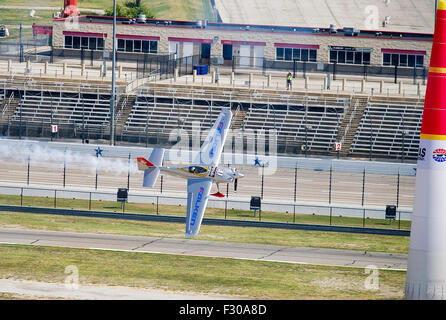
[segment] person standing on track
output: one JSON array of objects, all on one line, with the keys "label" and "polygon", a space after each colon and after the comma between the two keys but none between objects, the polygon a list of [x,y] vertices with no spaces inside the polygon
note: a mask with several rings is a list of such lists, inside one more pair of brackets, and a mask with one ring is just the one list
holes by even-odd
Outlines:
[{"label": "person standing on track", "polygon": [[287,75],[287,90],[291,90],[292,88],[292,75],[290,71]]}]

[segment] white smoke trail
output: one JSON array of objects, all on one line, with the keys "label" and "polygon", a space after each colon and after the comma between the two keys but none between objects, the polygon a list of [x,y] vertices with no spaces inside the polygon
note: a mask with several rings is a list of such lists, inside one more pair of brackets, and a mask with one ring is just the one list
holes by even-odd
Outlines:
[{"label": "white smoke trail", "polygon": [[[0,141],[0,160],[11,160],[23,164],[27,163],[29,156],[31,162],[45,166],[50,169],[58,165],[66,163],[67,167],[74,165],[82,170],[93,174],[96,172],[96,168],[110,174],[118,175],[127,174],[129,168],[128,159],[119,159],[109,158],[81,153],[74,152],[68,148],[64,151],[36,144],[15,143]],[[130,172],[133,173],[137,171],[137,165],[135,161],[130,161]]]}]

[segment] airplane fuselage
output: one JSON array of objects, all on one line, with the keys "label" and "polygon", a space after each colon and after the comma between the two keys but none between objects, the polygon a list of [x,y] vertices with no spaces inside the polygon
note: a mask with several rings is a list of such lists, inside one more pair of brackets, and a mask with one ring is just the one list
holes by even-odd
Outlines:
[{"label": "airplane fuselage", "polygon": [[194,179],[211,178],[216,184],[223,183],[230,183],[234,181],[234,179],[242,178],[244,175],[238,172],[237,169],[228,167],[212,167],[200,165],[192,165],[184,167],[160,167],[161,172],[171,175],[178,176],[188,179]]}]

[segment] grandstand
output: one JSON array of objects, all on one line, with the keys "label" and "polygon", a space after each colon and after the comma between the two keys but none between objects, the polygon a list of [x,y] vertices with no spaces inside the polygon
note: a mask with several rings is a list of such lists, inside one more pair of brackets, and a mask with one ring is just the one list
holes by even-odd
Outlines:
[{"label": "grandstand", "polygon": [[305,145],[314,152],[323,153],[329,151],[334,142],[339,125],[350,102],[350,97],[336,97],[320,95],[311,96],[299,94],[268,94],[260,90],[254,91],[235,89],[231,91],[223,90],[182,89],[157,87],[150,89],[141,89],[136,97],[135,104],[123,128],[124,133],[135,134],[139,132],[154,131],[158,134],[168,135],[172,130],[185,130],[191,133],[194,121],[199,122],[201,129],[208,129],[215,120],[223,107],[230,107],[235,115],[232,129],[244,132],[264,130],[266,134],[271,130],[276,130],[278,139],[282,144],[294,146],[301,146]]},{"label": "grandstand", "polygon": [[[306,153],[324,155],[335,155],[333,148],[336,141],[344,144],[340,156],[364,157],[401,158],[416,159],[418,136],[424,100],[420,97],[390,97],[384,93],[347,92],[295,90],[287,91],[272,88],[260,89],[233,86],[229,87],[167,81],[150,82],[124,94],[124,86],[119,86],[116,110],[116,132],[122,141],[139,142],[144,137],[152,143],[165,143],[172,130],[185,130],[191,133],[194,120],[198,121],[202,129],[208,129],[223,107],[230,107],[235,114],[233,129],[250,130],[276,130],[280,152],[297,154]],[[71,138],[86,130],[91,138],[106,138],[109,131],[109,111],[110,85],[105,81],[66,79],[62,82],[50,81],[48,77],[44,78],[24,76],[21,80],[16,76],[0,83],[1,112],[4,134],[18,134],[13,129],[25,125],[27,134],[42,136],[49,130],[48,124],[58,124],[61,129],[71,133]],[[150,140],[154,135],[157,140]]]},{"label": "grandstand", "polygon": [[[245,142],[250,138],[250,133],[264,131],[267,135],[276,129],[279,153],[325,155],[335,155],[334,146],[337,141],[344,144],[340,156],[404,159],[416,159],[424,100],[420,98],[389,97],[382,95],[346,94],[323,92],[289,91],[227,87],[199,86],[174,84],[150,83],[129,94],[119,92],[116,109],[116,132],[120,141],[153,143],[166,144],[170,134],[183,130],[192,135],[194,122],[198,122],[202,130],[208,129],[215,120],[222,108],[231,108],[234,114],[232,129],[244,133]],[[46,136],[50,129],[49,124],[59,124],[61,137],[75,138],[86,130],[91,139],[108,139],[110,114],[109,110],[110,88],[106,85],[95,85],[40,83],[36,81],[22,86],[6,83],[0,92],[3,99],[1,105],[3,134],[20,135],[17,129],[20,125],[26,127],[26,136]]]},{"label": "grandstand", "polygon": [[406,157],[416,159],[418,153],[418,149],[420,132],[424,101],[413,99],[388,99],[377,97],[373,97],[369,103],[362,118],[349,154],[366,155],[371,153],[375,156],[391,158],[402,158]]}]

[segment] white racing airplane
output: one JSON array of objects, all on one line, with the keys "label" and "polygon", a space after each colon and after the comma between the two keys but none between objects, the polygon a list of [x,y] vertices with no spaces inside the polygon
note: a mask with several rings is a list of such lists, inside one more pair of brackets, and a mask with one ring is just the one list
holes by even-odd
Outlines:
[{"label": "white racing airplane", "polygon": [[[137,158],[138,168],[144,171],[144,176],[143,187],[153,187],[161,171],[169,175],[178,176],[187,179],[187,194],[188,192],[187,205],[186,230],[185,237],[190,238],[198,234],[202,221],[208,200],[209,196],[224,197],[224,194],[220,193],[219,188],[220,183],[226,184],[234,182],[234,191],[237,191],[237,181],[244,176],[234,168],[218,166],[220,161],[222,151],[230,125],[232,117],[231,109],[223,109],[210,131],[199,152],[195,158],[192,165],[184,167],[171,167],[163,166],[164,149],[160,148],[155,148],[152,152],[148,160],[141,157]],[[217,184],[218,193],[210,194],[213,181]]]}]

